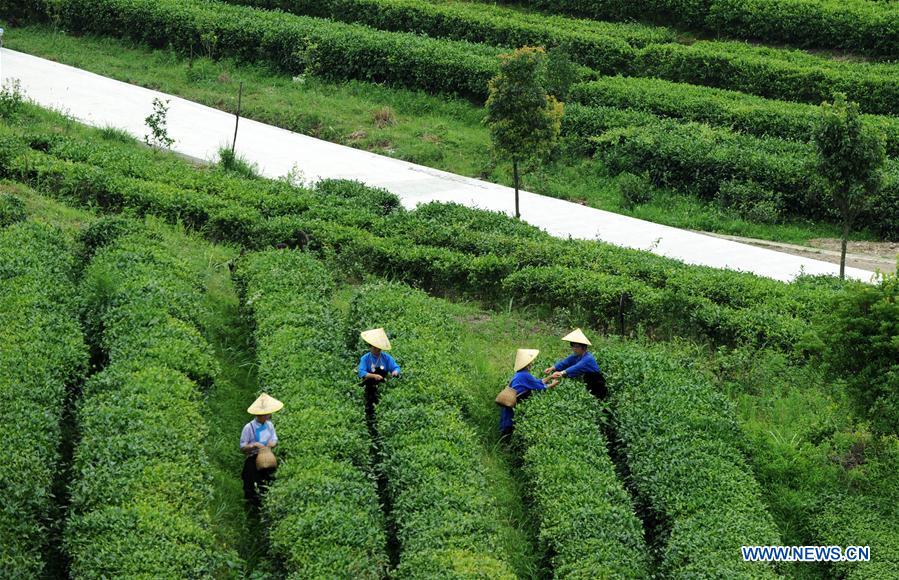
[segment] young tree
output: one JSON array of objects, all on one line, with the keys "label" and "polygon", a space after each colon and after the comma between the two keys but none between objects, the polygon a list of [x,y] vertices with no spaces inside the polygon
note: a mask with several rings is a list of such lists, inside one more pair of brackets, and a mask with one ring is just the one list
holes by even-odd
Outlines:
[{"label": "young tree", "polygon": [[500,73],[489,82],[489,97],[486,104],[487,112],[486,122],[489,126],[495,151],[502,157],[510,159],[512,163],[515,194],[515,217],[520,218],[519,204],[520,166],[527,161],[538,161],[550,152],[558,139],[563,111],[563,105],[553,97],[548,95],[543,80],[543,66],[546,55],[542,48],[523,47],[510,54],[501,55]]},{"label": "young tree", "polygon": [[845,260],[848,236],[855,219],[870,197],[876,194],[881,185],[881,169],[885,156],[884,138],[863,125],[857,103],[851,102],[847,103],[845,94],[836,93],[832,104],[823,102],[821,118],[814,134],[814,140],[818,153],[817,169],[824,178],[833,204],[840,214],[842,226],[842,242],[840,272],[841,280],[845,275]]}]

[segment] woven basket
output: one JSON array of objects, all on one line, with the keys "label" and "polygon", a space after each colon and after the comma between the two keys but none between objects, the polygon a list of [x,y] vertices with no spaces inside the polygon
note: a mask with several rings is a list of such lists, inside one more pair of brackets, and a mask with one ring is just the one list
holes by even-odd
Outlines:
[{"label": "woven basket", "polygon": [[277,461],[276,457],[268,447],[265,447],[258,452],[256,456],[256,465],[257,469],[271,469],[277,467]]},{"label": "woven basket", "polygon": [[506,387],[498,394],[495,400],[496,403],[502,406],[509,407],[514,407],[517,402],[517,391],[510,387]]}]

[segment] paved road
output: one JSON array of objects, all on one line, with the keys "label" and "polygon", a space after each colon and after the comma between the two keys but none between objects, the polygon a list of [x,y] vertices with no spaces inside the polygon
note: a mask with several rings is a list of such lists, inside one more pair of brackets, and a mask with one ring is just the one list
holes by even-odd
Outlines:
[{"label": "paved road", "polygon": [[[62,111],[87,124],[99,127],[115,126],[141,138],[148,132],[143,120],[152,112],[153,98],[169,99],[168,132],[175,140],[173,150],[192,157],[213,160],[219,148],[230,144],[234,128],[234,116],[199,104],[14,51],[2,49],[2,77],[19,79],[27,96],[40,105]],[[278,178],[299,167],[307,179],[336,178],[353,179],[388,190],[399,196],[407,208],[429,201],[455,202],[469,206],[514,214],[514,193],[510,188],[323,141],[242,118],[237,141],[237,153],[257,164],[262,175]],[[838,265],[787,254],[641,220],[523,191],[521,195],[521,218],[559,237],[595,239],[626,247],[650,251],[689,263],[751,272],[787,282],[801,273],[838,275]],[[869,281],[871,272],[847,267],[847,276]]]}]

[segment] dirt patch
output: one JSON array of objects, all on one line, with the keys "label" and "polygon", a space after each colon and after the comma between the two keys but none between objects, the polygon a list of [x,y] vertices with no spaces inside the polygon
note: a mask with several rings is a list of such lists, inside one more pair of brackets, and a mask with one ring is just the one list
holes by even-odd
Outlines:
[{"label": "dirt patch", "polygon": [[[873,272],[878,270],[882,272],[895,273],[897,256],[899,252],[899,242],[885,242],[849,241],[847,248],[847,255],[846,262],[847,266]],[[775,250],[782,252],[836,264],[840,263],[841,240],[827,238],[809,240],[809,246],[805,246],[720,234],[701,232],[712,236]]]},{"label": "dirt patch", "polygon": [[346,138],[346,144],[355,144],[367,138],[367,133],[363,130],[358,130],[349,134]]}]

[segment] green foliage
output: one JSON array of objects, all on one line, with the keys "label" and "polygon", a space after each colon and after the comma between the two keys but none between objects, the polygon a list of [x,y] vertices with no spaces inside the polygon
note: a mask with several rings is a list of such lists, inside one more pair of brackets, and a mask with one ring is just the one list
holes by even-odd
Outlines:
[{"label": "green foliage", "polygon": [[652,198],[652,192],[654,187],[646,173],[638,175],[626,172],[618,176],[618,185],[622,200],[623,207],[631,208],[635,206],[649,202]]},{"label": "green foliage", "polygon": [[20,198],[10,194],[0,193],[0,228],[8,226],[18,222],[23,221],[27,218],[27,214],[24,202]]},{"label": "green foliage", "polygon": [[[807,142],[819,123],[821,110],[816,106],[792,102],[770,100],[738,92],[667,81],[662,79],[609,76],[574,85],[570,95],[571,101],[588,106],[639,110],[659,116],[707,123],[762,137],[768,136],[803,142]],[[862,115],[863,123],[886,134],[888,155],[899,156],[899,119],[890,116]]]},{"label": "green foliage", "polygon": [[24,101],[24,95],[21,88],[21,82],[17,79],[12,79],[2,85],[0,92],[0,119],[4,119],[8,122],[16,119]]},{"label": "green foliage", "polygon": [[[598,154],[612,171],[648,172],[654,184],[694,192],[705,200],[717,198],[723,185],[734,180],[759,187],[774,193],[762,195],[748,191],[750,210],[762,200],[768,206],[759,214],[763,221],[770,221],[779,215],[810,218],[838,223],[841,215],[819,193],[822,186],[814,147],[809,144],[770,138],[760,138],[692,122],[683,123],[642,113],[599,107],[584,109],[573,106],[567,110],[574,116],[563,125],[571,138],[588,138],[598,149]],[[859,208],[860,220],[884,239],[891,239],[899,234],[893,217],[899,207],[899,163],[891,160],[884,165],[882,190],[870,192],[871,202]],[[724,192],[724,200],[735,192]],[[591,132],[598,137],[587,137]]]},{"label": "green foliage", "polygon": [[357,79],[456,94],[481,99],[486,98],[487,81],[495,74],[497,49],[469,43],[438,40],[414,34],[378,32],[367,27],[201,0],[60,0],[62,25],[69,31],[126,37],[156,47],[172,47],[184,53],[203,48],[211,37],[217,38],[214,54],[263,63],[293,75],[307,72],[334,80]]},{"label": "green foliage", "polygon": [[149,116],[145,118],[145,123],[150,131],[150,133],[144,137],[144,142],[149,146],[165,149],[169,148],[174,144],[174,140],[168,135],[167,120],[167,116],[170,100],[163,101],[154,97],[153,104],[153,111]]},{"label": "green foliage", "polygon": [[523,469],[528,479],[536,515],[541,522],[540,538],[552,555],[554,577],[595,578],[649,578],[648,555],[641,523],[635,514],[631,499],[618,478],[607,450],[608,443],[599,428],[603,413],[594,398],[579,384],[569,384],[529,398],[516,407],[516,437],[524,448]]},{"label": "green foliage", "polygon": [[731,37],[759,40],[775,43],[786,43],[803,47],[842,49],[891,58],[899,57],[899,33],[893,25],[899,18],[899,10],[890,3],[861,0],[649,0],[634,2],[621,1],[597,2],[581,0],[526,0],[525,4],[555,12],[560,12],[604,20],[650,20],[668,23],[674,22],[682,26],[715,34],[724,32]]},{"label": "green foliage", "polygon": [[660,78],[672,81],[739,91],[767,98],[816,104],[831,98],[835,91],[845,92],[850,99],[859,103],[863,111],[873,114],[892,115],[899,113],[899,83],[893,65],[883,64],[849,63],[813,56],[803,52],[758,47],[747,44],[706,41],[701,41],[690,45],[672,44],[651,45],[639,50],[633,67],[635,76]]},{"label": "green foliage", "polygon": [[563,109],[562,104],[547,94],[540,72],[545,65],[545,51],[540,48],[524,47],[502,57],[499,75],[490,80],[490,95],[486,104],[487,115],[484,121],[489,125],[495,149],[502,155],[520,162],[529,159],[539,159],[550,152],[558,136]]},{"label": "green foliage", "polygon": [[740,215],[749,220],[761,223],[776,223],[782,219],[783,209],[783,201],[779,194],[755,183],[735,180],[731,180],[721,183],[717,196],[717,201],[723,208],[736,211]]},{"label": "green foliage", "polygon": [[8,577],[41,577],[47,563],[48,531],[61,516],[52,488],[60,467],[61,420],[69,388],[76,387],[84,377],[87,365],[87,353],[77,316],[77,297],[72,280],[74,262],[70,244],[57,229],[31,222],[22,222],[0,229],[0,344],[0,401],[0,423],[10,435],[0,449],[0,488],[4,491],[0,515],[0,570]]},{"label": "green foliage", "polygon": [[847,380],[848,391],[856,406],[878,433],[897,433],[899,424],[899,278],[894,275],[882,275],[877,285],[853,284],[835,299],[830,310],[829,323],[823,332],[827,346],[825,357],[832,369]]},{"label": "green foliage", "polygon": [[386,477],[401,551],[397,576],[404,578],[434,577],[461,578],[512,578],[513,573],[500,550],[497,508],[487,490],[488,483],[481,460],[480,443],[474,430],[465,420],[464,409],[471,404],[465,378],[458,373],[460,324],[455,321],[448,306],[418,291],[397,284],[373,284],[361,288],[354,296],[348,318],[353,323],[346,334],[353,351],[363,350],[359,329],[384,326],[392,337],[393,353],[402,367],[404,376],[381,385],[381,398],[375,409],[375,418]]},{"label": "green foliage", "polygon": [[[26,139],[19,130],[0,127],[0,140],[5,139],[15,153],[9,170],[40,190],[63,199],[100,206],[112,212],[130,208],[201,229],[210,239],[230,241],[251,249],[282,242],[305,247],[324,257],[346,277],[364,277],[376,263],[380,274],[446,295],[464,295],[509,305],[509,300],[556,308],[577,304],[590,309],[584,315],[601,327],[618,330],[619,313],[623,312],[626,333],[644,327],[666,334],[686,334],[725,344],[766,344],[792,350],[838,286],[805,282],[789,285],[746,274],[688,266],[666,258],[591,241],[557,239],[533,227],[498,214],[443,204],[427,204],[411,212],[402,211],[396,196],[346,181],[322,182],[315,193],[277,181],[243,179],[222,172],[199,169],[169,155],[156,155],[137,146],[61,134],[38,151],[27,146],[40,140]],[[644,114],[624,111],[625,117]]]},{"label": "green foliage", "polygon": [[280,9],[292,13],[363,24],[382,30],[423,33],[436,38],[447,38],[513,48],[529,45],[564,49],[580,64],[604,71],[617,71],[626,68],[633,54],[633,48],[650,43],[676,41],[676,36],[671,30],[632,24],[616,24],[576,20],[522,12],[482,3],[464,2],[438,3],[416,0],[226,0],[231,3],[249,5],[270,9]]},{"label": "green foliage", "polygon": [[[284,402],[286,408],[276,416],[282,460],[275,482],[264,499],[264,509],[271,523],[270,536],[272,552],[283,561],[292,578],[335,577],[382,578],[387,567],[385,527],[372,474],[362,394],[350,376],[335,371],[346,364],[337,355],[343,348],[336,328],[339,324],[328,302],[335,286],[329,272],[310,255],[290,250],[272,250],[243,257],[238,263],[236,277],[244,305],[255,327],[254,334],[259,365],[259,379],[262,389]],[[309,374],[309,368],[323,369],[323,373]]]},{"label": "green foliage", "polygon": [[212,493],[210,465],[200,443],[208,431],[202,415],[203,402],[196,381],[208,387],[218,374],[218,362],[198,328],[205,316],[201,304],[201,280],[184,259],[174,256],[153,231],[141,225],[126,233],[114,227],[99,228],[85,240],[95,240],[92,259],[82,281],[85,324],[97,350],[106,362],[105,369],[86,384],[77,411],[81,438],[75,450],[70,486],[71,502],[64,543],[71,560],[71,574],[81,577],[149,575],[209,578],[236,572],[241,566],[237,555],[216,545],[206,507]]},{"label": "green foliage", "polygon": [[661,573],[667,577],[777,578],[769,564],[742,562],[738,556],[741,545],[781,545],[779,533],[762,500],[762,492],[740,452],[744,447],[729,401],[702,375],[660,348],[644,348],[626,342],[597,348],[597,358],[603,366],[611,393],[617,435],[623,444],[630,473],[630,480],[655,513],[662,528],[656,532],[666,539],[661,556]]},{"label": "green foliage", "polygon": [[829,197],[840,217],[842,225],[842,248],[840,268],[840,278],[844,276],[846,247],[848,236],[858,216],[865,208],[869,199],[877,195],[882,186],[882,168],[885,158],[883,136],[863,126],[857,103],[846,103],[845,95],[836,93],[833,104],[823,103],[820,122],[814,133],[813,140],[818,155],[816,169],[823,178]]}]

